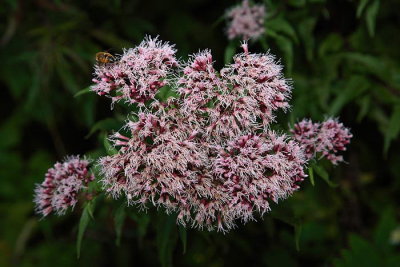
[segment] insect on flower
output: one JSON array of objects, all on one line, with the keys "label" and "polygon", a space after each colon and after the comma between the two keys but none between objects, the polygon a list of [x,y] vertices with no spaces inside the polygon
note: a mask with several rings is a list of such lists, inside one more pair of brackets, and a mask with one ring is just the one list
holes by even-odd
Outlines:
[{"label": "insect on flower", "polygon": [[115,57],[111,54],[107,52],[97,52],[95,56],[97,63],[102,64],[112,63],[115,59]]}]

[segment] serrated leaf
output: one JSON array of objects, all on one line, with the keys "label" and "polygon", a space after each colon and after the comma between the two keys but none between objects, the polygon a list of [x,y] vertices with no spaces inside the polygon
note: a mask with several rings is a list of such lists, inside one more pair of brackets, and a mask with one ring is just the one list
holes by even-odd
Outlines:
[{"label": "serrated leaf", "polygon": [[322,167],[314,163],[313,168],[318,176],[319,176],[331,187],[337,187],[338,185],[334,183],[329,179],[329,175],[327,171]]},{"label": "serrated leaf", "polygon": [[79,91],[75,94],[74,95],[75,98],[88,93],[92,92],[91,87],[88,87]]},{"label": "serrated leaf", "polygon": [[183,249],[183,254],[187,253],[186,252],[187,244],[187,233],[186,228],[180,225],[179,228],[179,235],[182,243]]},{"label": "serrated leaf", "polygon": [[366,6],[369,1],[370,0],[360,0],[358,5],[357,8],[356,14],[357,18],[360,18],[362,13]]},{"label": "serrated leaf", "polygon": [[125,219],[126,215],[125,210],[125,204],[123,203],[116,211],[114,216],[114,220],[116,236],[116,245],[119,246],[121,241],[122,232],[123,226]]},{"label": "serrated leaf", "polygon": [[367,8],[366,13],[366,21],[369,34],[373,37],[375,33],[376,19],[377,15],[379,10],[380,0],[376,0]]},{"label": "serrated leaf", "polygon": [[80,219],[78,231],[77,242],[77,258],[81,257],[80,256],[81,246],[84,234],[89,223],[90,219],[90,214],[93,214],[93,204],[92,202],[88,202],[84,208]]},{"label": "serrated leaf", "polygon": [[394,108],[390,118],[387,130],[385,131],[384,142],[384,151],[385,155],[387,153],[390,146],[390,143],[399,135],[400,131],[400,104],[399,104],[394,107]]}]

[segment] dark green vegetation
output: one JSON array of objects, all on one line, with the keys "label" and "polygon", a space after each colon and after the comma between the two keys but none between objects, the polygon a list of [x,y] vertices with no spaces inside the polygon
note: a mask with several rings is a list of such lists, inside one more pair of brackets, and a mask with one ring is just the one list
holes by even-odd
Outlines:
[{"label": "dark green vegetation", "polygon": [[[112,129],[118,129],[130,108],[118,105],[111,112],[109,100],[89,93],[74,97],[76,93],[90,85],[94,54],[99,51],[120,52],[123,47],[131,47],[141,41],[145,34],[160,35],[161,39],[175,43],[181,57],[205,48],[211,48],[218,67],[231,56],[239,41],[229,43],[223,34],[225,25],[220,16],[234,1],[197,0],[131,1],[6,0],[0,6],[0,114],[0,266],[139,266],[163,264],[194,266],[321,266],[397,266],[400,261],[400,143],[398,137],[400,126],[400,2],[395,0],[306,0],[266,1],[269,14],[266,24],[267,38],[249,45],[252,51],[263,51],[267,48],[283,60],[287,76],[294,82],[291,114],[278,117],[282,129],[299,118],[308,117],[320,121],[326,116],[339,116],[346,126],[351,127],[354,137],[345,158],[348,163],[334,168],[327,163],[324,170],[313,169],[314,185],[308,179],[293,197],[273,207],[273,211],[257,221],[243,225],[225,235],[177,228],[173,218],[151,209],[146,213],[107,198],[98,198],[85,207],[77,206],[74,212],[62,217],[53,216],[43,220],[34,215],[32,199],[34,184],[42,181],[44,173],[56,161],[69,154],[105,155],[104,136]],[[81,245],[80,259],[77,261],[77,240],[79,225],[87,227]]]}]

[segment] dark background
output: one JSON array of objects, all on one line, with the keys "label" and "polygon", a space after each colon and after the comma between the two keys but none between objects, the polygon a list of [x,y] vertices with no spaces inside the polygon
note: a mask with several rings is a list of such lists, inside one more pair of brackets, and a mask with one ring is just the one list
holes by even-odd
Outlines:
[{"label": "dark background", "polygon": [[[82,207],[78,205],[74,211],[63,217],[52,216],[42,220],[33,213],[33,184],[41,182],[47,169],[69,154],[104,155],[103,137],[126,118],[127,106],[110,110],[110,100],[87,93],[74,98],[76,93],[90,86],[95,52],[121,53],[122,48],[134,47],[148,34],[175,44],[180,58],[185,59],[188,54],[207,48],[211,49],[218,68],[228,62],[240,41],[228,41],[224,33],[226,24],[222,17],[226,9],[238,2],[225,0],[149,1],[4,0],[0,8],[0,266],[155,266],[159,265],[214,266],[398,266],[400,259],[400,143],[398,137],[400,129],[400,15],[400,1],[359,0],[305,0],[267,1],[266,35],[259,41],[250,43],[250,51],[263,52],[267,49],[282,59],[287,77],[292,78],[294,86],[291,114],[280,114],[278,121],[281,129],[303,117],[321,120],[329,116],[338,116],[345,125],[351,128],[354,136],[345,157],[346,163],[334,167],[322,161],[326,173],[315,173],[315,186],[306,180],[299,191],[290,198],[274,206],[271,213],[245,225],[238,223],[238,228],[226,234],[189,229],[185,231],[175,226],[173,218],[151,209],[146,213],[130,207],[121,211],[120,202],[105,198],[96,202],[94,220],[90,221],[82,242],[81,257],[77,260],[76,239]],[[120,236],[115,230],[122,229]]]}]

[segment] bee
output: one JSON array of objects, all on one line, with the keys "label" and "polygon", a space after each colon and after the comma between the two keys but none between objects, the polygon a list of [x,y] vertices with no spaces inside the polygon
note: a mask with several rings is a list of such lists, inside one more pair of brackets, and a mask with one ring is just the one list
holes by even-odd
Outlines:
[{"label": "bee", "polygon": [[107,52],[97,52],[95,56],[97,63],[102,64],[112,63],[115,59],[115,57],[111,54]]}]

